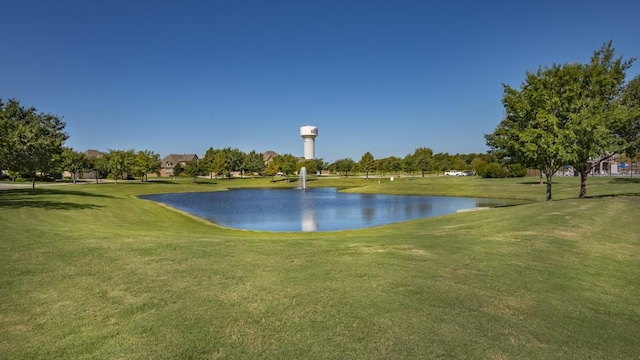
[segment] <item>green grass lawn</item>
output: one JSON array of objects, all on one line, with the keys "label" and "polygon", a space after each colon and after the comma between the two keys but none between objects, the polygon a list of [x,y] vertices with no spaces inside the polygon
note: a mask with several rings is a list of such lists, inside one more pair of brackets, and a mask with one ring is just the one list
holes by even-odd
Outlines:
[{"label": "green grass lawn", "polygon": [[400,179],[311,179],[309,186],[335,186],[361,192],[515,198],[532,201],[527,205],[455,214],[368,229],[321,233],[271,233],[225,229],[135,196],[148,193],[221,190],[232,187],[295,187],[295,182],[248,179],[136,183],[67,185],[0,191],[0,359],[64,359],[235,358],[301,359],[448,358],[631,359],[640,355],[640,183],[637,179],[589,178],[587,199],[577,199],[579,180],[574,178],[554,179],[554,201],[544,202],[545,187],[534,178],[496,180],[440,177]]}]

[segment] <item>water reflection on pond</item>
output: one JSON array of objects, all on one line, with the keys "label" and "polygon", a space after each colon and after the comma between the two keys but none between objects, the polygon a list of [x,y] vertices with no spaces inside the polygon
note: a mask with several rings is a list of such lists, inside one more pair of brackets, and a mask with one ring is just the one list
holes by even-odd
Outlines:
[{"label": "water reflection on pond", "polygon": [[274,231],[330,231],[371,227],[414,219],[423,218],[453,213],[459,210],[481,207],[494,207],[512,205],[512,200],[427,196],[413,196],[343,193],[334,188],[314,188],[305,190],[244,189],[216,192],[184,193],[147,195],[140,197],[168,205],[227,227],[251,230]]}]

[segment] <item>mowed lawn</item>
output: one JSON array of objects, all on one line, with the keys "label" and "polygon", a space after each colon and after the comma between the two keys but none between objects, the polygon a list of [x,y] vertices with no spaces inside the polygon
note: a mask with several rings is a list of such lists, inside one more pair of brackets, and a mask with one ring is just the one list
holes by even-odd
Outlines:
[{"label": "mowed lawn", "polygon": [[178,359],[278,359],[473,358],[482,359],[527,358],[541,359],[638,358],[640,349],[640,182],[635,179],[589,178],[589,199],[577,199],[579,179],[554,179],[554,201],[543,202],[545,187],[535,178],[497,180],[438,177],[400,179],[312,179],[310,186],[341,186],[351,191],[515,198],[533,201],[525,205],[454,214],[368,229],[320,233],[269,233],[226,229],[135,196],[146,193],[219,190],[229,187],[293,187],[293,182],[264,179],[209,180],[203,183],[161,181],[147,183],[87,184],[0,191],[0,358],[7,359]]}]

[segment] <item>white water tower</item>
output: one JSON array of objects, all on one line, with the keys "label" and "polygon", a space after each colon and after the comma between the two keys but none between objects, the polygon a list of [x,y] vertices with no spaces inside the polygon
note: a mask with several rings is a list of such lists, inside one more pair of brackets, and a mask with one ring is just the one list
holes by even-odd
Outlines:
[{"label": "white water tower", "polygon": [[315,159],[315,139],[318,135],[318,126],[302,126],[300,129],[300,134],[304,141],[304,159]]}]

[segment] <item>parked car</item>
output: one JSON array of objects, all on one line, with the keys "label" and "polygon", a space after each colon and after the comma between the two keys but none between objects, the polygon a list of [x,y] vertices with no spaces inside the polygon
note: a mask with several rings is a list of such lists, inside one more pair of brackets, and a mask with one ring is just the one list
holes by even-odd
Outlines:
[{"label": "parked car", "polygon": [[461,171],[455,170],[450,170],[446,172],[443,174],[446,176],[466,176],[467,174]]}]

